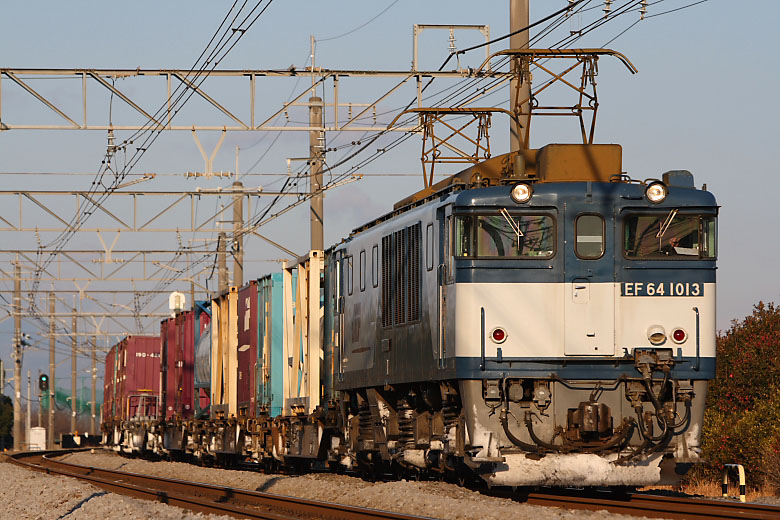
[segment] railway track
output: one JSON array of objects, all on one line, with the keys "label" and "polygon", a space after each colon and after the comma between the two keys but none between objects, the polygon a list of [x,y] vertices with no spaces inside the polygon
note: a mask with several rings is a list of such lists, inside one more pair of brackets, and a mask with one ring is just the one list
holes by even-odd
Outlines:
[{"label": "railway track", "polygon": [[639,493],[600,491],[586,491],[562,489],[530,492],[519,497],[514,493],[514,498],[529,504],[570,509],[597,510],[606,510],[610,512],[650,518],[679,519],[780,519],[780,507],[760,504],[735,502],[691,497],[676,497]]},{"label": "railway track", "polygon": [[197,512],[226,515],[242,518],[277,520],[306,519],[361,520],[430,520],[430,518],[292,497],[193,482],[104,469],[73,464],[57,460],[52,457],[67,453],[67,451],[17,453],[7,458],[10,462],[32,470],[78,478],[108,491],[138,498],[156,501]]},{"label": "railway track", "polygon": [[[246,490],[99,468],[68,463],[54,458],[69,451],[19,453],[9,456],[9,461],[28,469],[78,478],[108,491],[144,499],[157,501],[198,512],[230,515],[235,517],[277,520],[317,518],[355,520],[376,519],[418,520],[429,517],[417,516]],[[562,489],[534,491],[519,494],[515,492],[494,489],[489,495],[511,499],[528,504],[569,509],[596,510],[653,518],[684,519],[780,519],[780,507],[774,506],[687,497],[676,497],[647,494]]]}]

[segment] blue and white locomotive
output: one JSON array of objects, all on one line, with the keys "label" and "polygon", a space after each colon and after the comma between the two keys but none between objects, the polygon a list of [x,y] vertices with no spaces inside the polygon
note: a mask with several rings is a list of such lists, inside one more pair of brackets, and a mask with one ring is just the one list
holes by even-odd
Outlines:
[{"label": "blue and white locomotive", "polygon": [[347,239],[325,251],[313,251],[275,274],[223,292],[211,301],[210,353],[196,355],[197,385],[209,387],[209,407],[196,417],[178,409],[156,419],[146,431],[146,442],[132,449],[229,463],[239,460],[270,468],[324,465],[372,474],[423,475],[454,480],[482,479],[490,485],[631,486],[676,482],[697,461],[708,381],[715,376],[716,199],[707,191],[695,187],[689,171],[670,171],[655,179],[637,181],[622,172],[621,146],[554,144],[491,158],[399,202],[390,213],[355,230]]},{"label": "blue and white locomotive", "polygon": [[379,467],[454,475],[476,474],[492,485],[640,485],[676,482],[700,456],[699,442],[708,382],[715,374],[716,201],[711,193],[695,187],[689,171],[670,171],[660,178],[637,182],[622,172],[620,145],[552,145],[490,158],[397,204],[393,212],[354,231],[344,242],[326,253],[325,357],[324,390],[340,403],[339,427],[330,429],[329,460],[368,470]]}]

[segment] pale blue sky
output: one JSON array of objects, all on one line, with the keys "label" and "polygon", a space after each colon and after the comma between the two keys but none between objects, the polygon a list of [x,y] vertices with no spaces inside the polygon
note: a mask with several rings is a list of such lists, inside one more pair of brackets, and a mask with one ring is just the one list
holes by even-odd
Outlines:
[{"label": "pale blue sky", "polygon": [[[633,76],[615,62],[602,59],[598,83],[601,106],[595,140],[623,144],[624,170],[636,178],[656,177],[670,169],[691,169],[699,186],[705,182],[721,204],[717,326],[725,330],[732,319],[744,317],[759,300],[780,302],[780,250],[775,213],[780,185],[780,157],[777,152],[779,107],[776,99],[779,61],[775,48],[780,3],[769,0],[728,1],[712,0],[687,9],[642,21],[609,46],[626,54],[641,72]],[[189,68],[231,4],[225,1],[153,2],[2,2],[0,67]],[[508,1],[500,0],[477,2],[400,0],[378,19],[349,35],[317,44],[317,64],[327,68],[410,69],[412,50],[412,24],[488,24],[494,37],[508,32]],[[277,0],[219,67],[241,69],[303,67],[309,55],[309,35],[323,39],[350,31],[375,16],[391,2]],[[105,133],[12,131],[0,133],[0,171],[95,171],[105,149]],[[372,177],[329,192],[326,199],[326,244],[332,244],[356,226],[390,209],[394,202],[419,187],[419,177]],[[180,171],[203,167],[189,134],[162,137],[134,171]],[[229,134],[216,161],[216,169],[232,169],[235,145],[243,148],[241,163],[245,168],[259,160],[272,138],[248,134]],[[304,134],[284,134],[253,173],[277,173],[286,170],[285,157],[306,155],[309,138]],[[367,172],[419,172],[419,140],[414,139],[367,167]],[[296,251],[306,250],[307,233],[290,231],[308,228],[306,211],[293,211],[267,231]],[[51,187],[84,189],[90,178],[2,177],[8,187]],[[603,26],[582,41],[581,47],[599,47],[636,21],[639,13],[631,13]],[[421,58],[423,67],[436,68],[447,55],[446,34],[425,33]],[[570,122],[534,126],[533,146],[575,139]],[[565,6],[565,0],[532,0],[532,20]],[[34,104],[18,95],[10,102],[4,96],[3,117],[8,118]],[[287,97],[295,82],[287,80],[267,86],[276,106]],[[648,15],[687,5],[694,0],[665,0],[648,6]],[[148,189],[194,188],[182,180],[160,179],[143,186]],[[497,121],[493,129],[495,154],[506,149],[506,124]],[[458,49],[481,40],[476,34],[458,33]],[[35,370],[44,357],[31,352],[25,362]],[[479,50],[464,58],[464,64],[477,64],[484,55]],[[244,182],[274,186],[272,177],[255,177]],[[370,101],[356,83],[351,93],[358,102]],[[2,343],[9,343],[9,320],[0,325]],[[0,356],[10,363],[10,346],[1,346]],[[506,90],[490,99],[497,103],[509,98]],[[204,146],[211,148],[217,136],[204,136]],[[370,85],[372,94],[391,84]],[[192,114],[196,116],[199,105],[193,103]]]}]

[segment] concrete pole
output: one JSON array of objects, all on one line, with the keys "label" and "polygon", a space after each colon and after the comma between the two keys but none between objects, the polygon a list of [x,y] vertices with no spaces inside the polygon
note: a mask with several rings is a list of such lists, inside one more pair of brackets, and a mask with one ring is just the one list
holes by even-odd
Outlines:
[{"label": "concrete pole", "polygon": [[17,260],[14,266],[14,294],[13,298],[14,316],[14,334],[13,338],[14,366],[14,421],[13,426],[14,452],[21,449],[21,426],[22,421],[21,414],[21,372],[22,368],[21,329],[21,267],[17,256]]},{"label": "concrete pole", "polygon": [[97,371],[96,343],[97,339],[96,336],[92,336],[91,352],[92,370],[91,393],[91,422],[90,435],[96,435],[97,432],[96,427],[96,393]]},{"label": "concrete pole", "polygon": [[218,254],[217,252],[218,260],[218,292],[222,293],[227,290],[228,280],[227,274],[226,253],[226,233],[220,232],[218,235]]},{"label": "concrete pole", "polygon": [[[322,250],[324,242],[323,231],[324,224],[323,203],[324,194],[321,190],[323,185],[322,164],[322,157],[325,145],[325,135],[324,130],[310,130],[310,179],[309,183],[311,196],[310,205],[310,218],[311,250]],[[319,129],[323,128],[323,102],[320,97],[312,96],[309,100],[310,127]]]},{"label": "concrete pole", "polygon": [[71,418],[71,433],[74,434],[77,429],[76,423],[77,405],[77,323],[77,309],[73,307],[72,328],[72,372],[71,377],[72,381],[71,388],[71,407],[72,411]]},{"label": "concrete pole", "polygon": [[[38,410],[37,427],[41,427],[43,426],[42,421],[42,402],[41,395],[42,397],[41,391],[39,386],[37,396],[38,394]],[[40,380],[41,373],[39,369],[38,373],[39,377],[39,382]]]},{"label": "concrete pole", "polygon": [[[530,0],[510,0],[510,33],[526,27],[530,24],[529,6]],[[525,114],[519,118],[520,129],[514,122],[510,122],[510,151],[518,150],[523,146],[528,149],[529,143],[522,143],[523,130],[528,128],[530,122],[529,109],[529,103],[524,103],[521,110]],[[510,110],[514,112],[518,99],[529,99],[531,90],[530,76],[527,70],[523,71],[514,70],[515,74],[522,73],[524,79],[518,93],[518,79],[513,79],[510,83]],[[523,31],[510,37],[510,49],[516,49],[529,48],[529,31]]]},{"label": "concrete pole", "polygon": [[27,381],[27,404],[26,423],[25,436],[26,444],[29,450],[30,440],[31,416],[31,372],[28,368]]},{"label": "concrete pole", "polygon": [[54,419],[56,391],[55,367],[56,369],[55,354],[56,339],[55,334],[55,304],[56,302],[54,292],[49,293],[49,313],[50,317],[49,324],[50,337],[49,338],[49,390],[48,415],[47,448],[54,449],[54,439],[55,435],[54,428]]},{"label": "concrete pole", "polygon": [[243,285],[243,238],[242,234],[243,222],[243,186],[241,182],[233,182],[234,193],[233,198],[233,220],[234,224],[233,239],[233,256],[234,260],[233,279],[232,285],[239,287]]}]

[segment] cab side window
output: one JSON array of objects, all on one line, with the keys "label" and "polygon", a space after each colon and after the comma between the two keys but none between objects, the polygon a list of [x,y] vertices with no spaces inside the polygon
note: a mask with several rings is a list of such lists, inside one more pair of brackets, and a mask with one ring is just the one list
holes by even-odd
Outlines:
[{"label": "cab side window", "polygon": [[605,223],[604,219],[601,215],[593,214],[584,214],[578,216],[575,221],[575,253],[579,258],[588,259],[597,259],[603,256],[605,249]]}]

